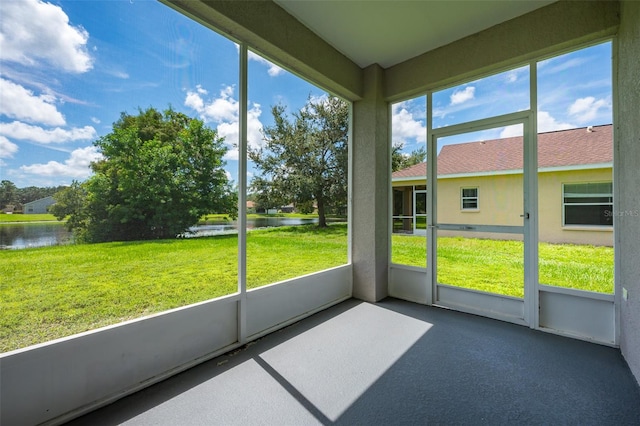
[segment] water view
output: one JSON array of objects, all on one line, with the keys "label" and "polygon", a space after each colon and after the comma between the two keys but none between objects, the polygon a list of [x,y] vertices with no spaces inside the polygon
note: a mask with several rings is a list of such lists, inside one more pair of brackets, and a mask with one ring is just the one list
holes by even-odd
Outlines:
[{"label": "water view", "polygon": [[67,244],[73,242],[73,236],[62,223],[51,222],[45,223],[36,223],[0,224],[0,249],[18,249]]},{"label": "water view", "polygon": [[[44,223],[22,223],[0,224],[0,250],[13,249],[19,249],[39,247],[68,244],[73,242],[73,236],[66,228],[63,223],[52,222]],[[220,221],[192,227],[189,232],[183,235],[184,238],[192,238],[225,234],[238,232],[237,221]],[[247,220],[247,229],[253,229],[284,226],[292,226],[318,223],[318,218],[300,218],[266,217]]]}]

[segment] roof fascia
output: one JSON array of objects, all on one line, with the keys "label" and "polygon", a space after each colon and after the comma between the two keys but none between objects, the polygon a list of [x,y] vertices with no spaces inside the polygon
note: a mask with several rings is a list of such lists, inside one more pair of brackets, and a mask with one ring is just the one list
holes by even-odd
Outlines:
[{"label": "roof fascia", "polygon": [[351,101],[361,100],[363,93],[363,73],[361,68],[323,40],[272,1],[246,1],[166,0],[159,0],[164,4],[237,42],[244,42],[252,49],[264,55],[267,59],[330,92]]},{"label": "roof fascia", "polygon": [[392,178],[392,182],[415,182],[423,184],[426,182],[426,176],[417,176],[413,177],[406,177]]},{"label": "roof fascia", "polygon": [[389,101],[398,101],[432,90],[437,90],[454,84],[488,75],[522,65],[528,62],[564,49],[612,36],[616,33],[620,22],[619,3],[611,1],[559,1],[557,2],[428,52],[387,69],[385,73],[385,98]]},{"label": "roof fascia", "polygon": [[[614,166],[610,161],[605,163],[600,163],[581,165],[550,167],[543,167],[538,169],[538,173],[560,172],[573,171],[592,170],[612,168]],[[505,175],[515,175],[524,173],[522,169],[514,169],[510,170],[485,172],[459,173],[454,174],[438,175],[438,179],[468,178],[473,177],[481,177]],[[396,183],[418,181],[426,181],[426,176],[418,176],[414,177],[393,178],[392,182]]]}]

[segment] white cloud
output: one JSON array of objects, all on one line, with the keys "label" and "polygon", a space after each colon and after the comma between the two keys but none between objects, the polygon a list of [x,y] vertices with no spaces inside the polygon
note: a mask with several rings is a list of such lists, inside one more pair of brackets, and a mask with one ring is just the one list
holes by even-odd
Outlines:
[{"label": "white cloud", "polygon": [[13,118],[48,125],[65,125],[65,117],[59,112],[54,104],[55,100],[54,96],[47,94],[42,94],[38,97],[31,91],[6,79],[0,78],[0,114]]},{"label": "white cloud", "polygon": [[463,103],[474,98],[475,94],[475,86],[467,86],[462,90],[458,90],[451,94],[450,99],[450,105],[455,105]]},{"label": "white cloud", "polygon": [[43,144],[68,142],[82,140],[89,140],[97,137],[97,132],[93,127],[87,126],[80,128],[63,129],[59,127],[51,129],[45,129],[38,126],[34,126],[21,122],[15,121],[10,123],[0,123],[0,134],[15,139],[26,140]]},{"label": "white cloud", "polygon": [[101,122],[101,120],[95,117],[91,117],[90,119],[93,123],[98,124],[102,123]]},{"label": "white cloud", "polygon": [[91,173],[90,164],[92,161],[96,161],[103,157],[93,145],[88,147],[77,149],[71,152],[70,157],[62,163],[55,161],[50,161],[45,164],[40,164],[24,165],[20,167],[20,170],[26,173],[43,176],[65,176],[79,179],[83,179],[89,177]]},{"label": "white cloud", "polygon": [[202,115],[204,112],[204,101],[199,93],[192,92],[188,91],[184,104],[188,107],[193,109],[197,112]]},{"label": "white cloud", "polygon": [[[249,148],[257,148],[263,145],[262,132],[262,124],[259,119],[261,112],[260,105],[256,104],[247,112],[247,136]],[[224,158],[226,160],[239,160],[239,154],[237,146],[239,139],[239,124],[237,120],[233,122],[226,122],[219,124],[217,129],[220,136],[225,137],[225,142],[230,148]]]},{"label": "white cloud", "polygon": [[[225,156],[226,160],[238,160],[238,154],[237,146],[239,139],[239,106],[238,102],[234,97],[234,86],[226,86],[221,89],[218,97],[210,100],[206,100],[201,96],[209,93],[200,86],[197,86],[196,91],[188,91],[185,100],[185,106],[191,108],[197,112],[204,121],[216,123],[219,136],[224,137],[229,150]],[[260,105],[254,103],[252,107],[248,110],[247,119],[247,136],[249,146],[255,148],[261,146],[263,142],[261,130],[263,126],[259,119],[262,111]]]},{"label": "white cloud", "polygon": [[[508,84],[513,83],[518,81],[522,81],[522,78],[528,79],[529,75],[529,66],[523,66],[523,67],[512,69],[504,73],[503,72],[503,77],[504,81]],[[483,82],[482,78],[479,82]],[[506,89],[509,90],[511,89]]]},{"label": "white cloud", "polygon": [[272,77],[278,76],[284,73],[285,70],[269,61],[266,59],[251,51],[248,51],[248,59],[253,60],[264,65],[268,66],[268,75]]},{"label": "white cloud", "polygon": [[113,77],[125,80],[130,78],[130,75],[126,72],[118,70],[109,70],[111,71],[107,71],[106,70],[107,74],[114,76]]},{"label": "white cloud", "polygon": [[[575,128],[577,126],[564,122],[560,122],[550,115],[549,112],[543,111],[539,111],[537,115],[537,120],[538,132],[541,133]],[[500,133],[500,138],[522,136],[522,125],[513,125],[511,126],[505,126]]]},{"label": "white cloud", "polygon": [[570,123],[564,123],[559,121],[554,118],[546,111],[538,111],[538,133],[549,132],[553,132],[557,130],[561,130],[574,129],[576,126]]},{"label": "white cloud", "polygon": [[18,151],[18,146],[10,141],[4,136],[0,136],[0,158],[12,158],[14,154]]},{"label": "white cloud", "polygon": [[561,130],[565,130],[575,128],[576,126],[569,123],[563,122],[559,122],[546,111],[538,111],[537,118],[538,123],[537,125],[539,133],[546,132]]},{"label": "white cloud", "polygon": [[500,133],[499,138],[506,138],[520,136],[523,134],[521,125],[513,125],[509,126],[505,126]]},{"label": "white cloud", "polygon": [[220,90],[219,97],[214,99],[207,104],[202,96],[208,92],[200,87],[202,86],[197,86],[196,92],[192,91],[188,91],[185,100],[185,106],[192,108],[204,119],[209,121],[220,122],[237,120],[238,110],[238,101],[233,98],[234,90],[234,86],[226,86]]},{"label": "white cloud", "polygon": [[405,143],[407,139],[414,139],[419,142],[426,143],[426,128],[423,122],[414,118],[413,114],[406,109],[402,103],[392,105],[392,133],[393,141],[396,142]]},{"label": "white cloud", "polygon": [[539,69],[545,74],[552,74],[576,67],[580,67],[588,61],[588,58],[575,58],[567,59],[564,55],[559,57],[553,58],[539,62],[538,65]]},{"label": "white cloud", "polygon": [[35,65],[43,61],[69,72],[83,73],[91,69],[93,60],[89,54],[86,46],[89,36],[88,32],[80,26],[70,25],[68,17],[61,7],[38,0],[23,0],[19,1],[2,1],[2,24],[0,28],[0,49],[3,59],[31,66]]},{"label": "white cloud", "polygon": [[569,107],[568,111],[571,116],[580,123],[585,123],[594,120],[597,116],[600,109],[611,109],[611,104],[606,99],[600,99],[596,100],[593,96],[583,98],[579,98]]}]

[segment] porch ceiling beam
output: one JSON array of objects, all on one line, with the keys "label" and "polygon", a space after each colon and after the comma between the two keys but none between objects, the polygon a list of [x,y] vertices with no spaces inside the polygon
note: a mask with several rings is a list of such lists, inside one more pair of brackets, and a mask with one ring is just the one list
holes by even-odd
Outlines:
[{"label": "porch ceiling beam", "polygon": [[238,41],[244,42],[276,64],[296,73],[313,83],[333,93],[352,101],[361,100],[363,91],[363,81],[361,68],[290,15],[283,9],[271,1],[217,1],[195,0],[160,0],[164,3],[210,28]]},{"label": "porch ceiling beam", "polygon": [[585,43],[615,35],[620,22],[619,3],[611,1],[560,1],[549,5],[426,53],[386,69],[385,82],[385,98],[390,101],[398,100],[430,90],[438,89],[446,86],[523,64],[528,61]]}]

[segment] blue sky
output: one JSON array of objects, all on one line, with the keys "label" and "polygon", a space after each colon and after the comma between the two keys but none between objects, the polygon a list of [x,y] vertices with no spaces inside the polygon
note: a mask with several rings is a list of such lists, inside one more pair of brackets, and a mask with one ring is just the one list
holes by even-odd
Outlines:
[{"label": "blue sky", "polygon": [[[156,1],[62,1],[50,3],[28,0],[3,0],[0,4],[2,18],[0,44],[0,179],[12,180],[18,187],[59,185],[86,179],[90,174],[89,163],[100,156],[91,142],[109,132],[122,111],[135,114],[139,108],[153,107],[163,109],[169,107],[204,120],[222,136],[230,148],[226,158],[230,177],[237,182],[237,151],[232,148],[238,137],[238,46],[232,42]],[[249,65],[249,142],[253,147],[261,144],[261,127],[272,124],[270,107],[280,101],[292,112],[302,107],[309,96],[320,97],[325,92],[251,53]]]},{"label": "blue sky", "polygon": [[[0,4],[0,105],[0,179],[12,180],[18,187],[63,185],[89,177],[89,163],[100,156],[91,142],[108,133],[122,111],[135,114],[138,108],[155,107],[159,109],[172,108],[203,120],[223,137],[230,148],[226,158],[229,176],[237,181],[237,152],[232,147],[238,136],[238,48],[234,43],[155,1],[70,1],[2,0]],[[611,123],[611,47],[608,43],[539,63],[539,119],[541,131]],[[434,93],[434,125],[438,127],[497,114],[528,108],[528,71],[520,69]],[[262,145],[261,129],[272,123],[270,107],[281,102],[292,112],[301,108],[309,97],[321,97],[324,92],[256,55],[251,55],[249,65],[249,143],[253,146]],[[425,141],[425,102],[423,97],[393,105],[393,140],[403,144],[407,153]],[[495,137],[510,130],[499,129],[484,138]]]},{"label": "blue sky", "polygon": [[[611,42],[606,42],[537,62],[538,104],[538,132],[546,132],[612,123],[612,103]],[[437,92],[433,94],[433,127],[437,128],[519,111],[529,108],[529,66],[511,70]],[[405,152],[410,152],[425,144],[426,132],[426,96],[413,99],[392,105],[392,138],[395,143],[402,144]],[[516,126],[447,138],[447,143],[457,143],[475,140],[485,140],[518,135]]]}]

